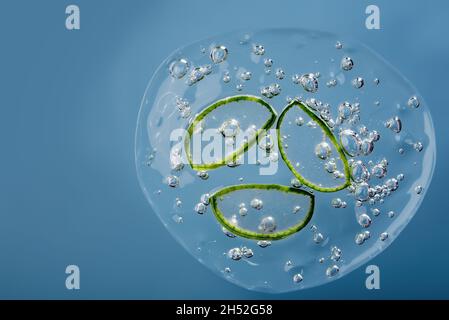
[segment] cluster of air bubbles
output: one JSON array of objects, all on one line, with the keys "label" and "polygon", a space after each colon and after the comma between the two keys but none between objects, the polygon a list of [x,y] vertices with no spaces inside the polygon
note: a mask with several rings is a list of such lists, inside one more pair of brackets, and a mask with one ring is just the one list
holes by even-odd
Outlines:
[{"label": "cluster of air bubbles", "polygon": [[181,117],[185,119],[191,116],[191,110],[190,103],[186,99],[179,97],[177,97],[176,100],[176,106],[179,112]]},{"label": "cluster of air bubbles", "polygon": [[186,84],[190,86],[202,80],[205,76],[210,74],[212,71],[212,66],[210,65],[206,65],[202,66],[193,68],[189,74],[187,79]]},{"label": "cluster of air bubbles", "polygon": [[329,87],[335,87],[338,83],[336,79],[333,79],[329,80],[327,83],[326,81],[326,86]]},{"label": "cluster of air bubbles", "polygon": [[241,203],[239,206],[239,215],[242,216],[246,216],[248,212],[248,208],[247,210],[246,205],[245,203]]},{"label": "cluster of air bubbles", "polygon": [[333,198],[331,201],[331,206],[335,208],[346,208],[347,204],[347,203],[339,198]]},{"label": "cluster of air bubbles", "polygon": [[340,260],[342,255],[342,250],[340,249],[336,246],[332,246],[330,250],[331,252],[330,259],[336,262]]},{"label": "cluster of air bubbles", "polygon": [[180,171],[183,169],[184,165],[181,154],[181,149],[179,148],[172,148],[170,152],[170,165],[172,170],[176,171]]},{"label": "cluster of air bubbles", "polygon": [[411,97],[410,97],[407,103],[407,105],[411,108],[418,108],[420,106],[420,102],[417,96],[413,96]]},{"label": "cluster of air bubbles", "polygon": [[247,81],[251,79],[252,75],[253,74],[249,71],[245,71],[240,74],[240,79],[244,81]]},{"label": "cluster of air bubbles", "polygon": [[241,249],[242,248],[235,247],[237,248],[233,248],[228,251],[227,256],[233,260],[237,261],[241,259],[243,257],[243,253]]},{"label": "cluster of air bubbles", "polygon": [[190,68],[190,64],[186,59],[182,58],[172,62],[169,67],[169,72],[172,77],[176,79],[180,79],[184,77],[186,75]]},{"label": "cluster of air bubbles", "polygon": [[281,90],[280,84],[274,83],[268,86],[262,87],[260,91],[260,93],[264,96],[268,98],[272,98],[280,94]]},{"label": "cluster of air bubbles", "polygon": [[228,50],[225,46],[221,45],[219,45],[214,47],[213,47],[210,53],[210,59],[211,59],[213,63],[217,64],[222,62],[226,60],[228,55]]},{"label": "cluster of air bubbles", "polygon": [[259,240],[257,243],[258,246],[262,248],[265,248],[271,245],[271,241],[265,240]]},{"label": "cluster of air bubbles", "polygon": [[228,71],[227,70],[224,74],[222,79],[224,83],[229,83],[231,79],[231,77]]},{"label": "cluster of air bubbles", "polygon": [[423,149],[423,145],[422,143],[418,141],[419,142],[417,142],[413,144],[413,148],[418,152],[421,152]]},{"label": "cluster of air bubbles", "polygon": [[353,68],[354,64],[354,63],[351,57],[346,56],[342,58],[340,65],[342,70],[347,71],[351,70]]},{"label": "cluster of air bubbles", "polygon": [[262,200],[257,198],[253,198],[250,202],[251,207],[257,210],[261,210],[263,207],[263,202]]},{"label": "cluster of air bubbles", "polygon": [[312,240],[317,244],[321,244],[325,239],[324,235],[320,232],[319,231],[317,226],[316,225],[312,225],[311,227],[312,235]]},{"label": "cluster of air bubbles", "polygon": [[364,85],[364,79],[360,77],[357,77],[352,80],[352,86],[357,89],[359,89],[363,87]]},{"label": "cluster of air bubbles", "polygon": [[[352,129],[345,129],[340,131],[340,142],[347,154],[353,157],[358,155],[362,155],[366,156],[372,153],[374,149],[374,143],[380,139],[380,135],[375,130],[367,134],[363,130],[367,130],[366,128],[361,131],[360,135]],[[345,103],[343,103],[339,109],[339,115],[338,119],[343,119],[342,115],[344,116],[348,114],[347,112]]]},{"label": "cluster of air bubbles", "polygon": [[361,245],[365,243],[365,241],[369,239],[371,235],[369,231],[367,230],[356,234],[355,238],[355,242],[357,245]]},{"label": "cluster of air bubbles", "polygon": [[398,116],[396,116],[394,117],[389,119],[384,123],[385,127],[391,130],[396,133],[400,133],[402,129],[402,122]]},{"label": "cluster of air bubbles", "polygon": [[255,44],[253,47],[253,53],[256,55],[264,55],[265,51],[265,50],[264,46],[259,44]]}]

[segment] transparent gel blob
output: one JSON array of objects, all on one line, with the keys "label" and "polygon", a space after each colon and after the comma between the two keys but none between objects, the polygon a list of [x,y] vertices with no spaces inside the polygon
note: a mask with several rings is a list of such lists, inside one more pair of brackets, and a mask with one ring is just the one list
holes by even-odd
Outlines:
[{"label": "transparent gel blob", "polygon": [[[294,29],[277,29],[226,34],[191,44],[177,50],[164,61],[154,75],[144,95],[137,124],[135,152],[137,171],[141,187],[152,208],[169,231],[192,256],[219,275],[237,285],[248,289],[267,292],[285,292],[317,286],[337,279],[366,263],[392,243],[418,210],[431,181],[436,155],[434,131],[430,112],[424,100],[413,86],[387,62],[360,43],[326,33]],[[226,145],[236,145],[235,136],[242,132],[252,132],[254,138],[264,124],[275,131],[247,142],[247,150],[228,158],[225,162],[194,166],[186,160],[185,144],[180,143],[179,134],[191,127],[194,132],[215,128]],[[200,122],[198,116],[218,101],[223,101],[224,105],[212,111]],[[254,164],[244,159],[251,151],[261,155]],[[239,101],[227,102],[227,98],[236,96],[257,97]],[[285,113],[281,122],[279,117],[290,103],[295,104]]]}]

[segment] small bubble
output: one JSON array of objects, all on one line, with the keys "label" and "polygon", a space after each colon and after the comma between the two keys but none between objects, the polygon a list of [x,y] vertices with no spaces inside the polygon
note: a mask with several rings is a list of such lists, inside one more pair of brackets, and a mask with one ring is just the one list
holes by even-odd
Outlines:
[{"label": "small bubble", "polygon": [[360,152],[361,148],[361,143],[360,139],[356,133],[352,130],[350,129],[346,129],[340,132],[340,140],[341,144],[346,151],[350,156],[354,156],[358,154]]},{"label": "small bubble", "polygon": [[355,243],[358,245],[362,245],[365,241],[365,235],[362,233],[358,233],[357,235],[356,233],[355,239]]},{"label": "small bubble", "polygon": [[239,209],[239,214],[242,216],[246,216],[248,211],[246,207],[243,207]]},{"label": "small bubble", "polygon": [[410,97],[407,103],[407,105],[411,108],[418,108],[420,106],[420,102],[417,96],[413,96],[411,97]]},{"label": "small bubble", "polygon": [[187,73],[190,68],[190,63],[185,59],[182,58],[180,59],[172,62],[169,67],[169,71],[170,75],[174,78],[179,79],[183,78]]},{"label": "small bubble", "polygon": [[222,227],[222,231],[227,237],[231,238],[235,238],[236,236],[236,235],[232,233],[224,227]]},{"label": "small bubble", "polygon": [[375,216],[379,216],[380,212],[381,211],[377,208],[373,208],[371,211],[371,213]]},{"label": "small bubble", "polygon": [[290,260],[289,260],[285,263],[284,267],[284,271],[287,272],[293,267],[293,262]]},{"label": "small bubble", "polygon": [[375,78],[373,81],[375,85],[379,85],[380,81],[378,78]]},{"label": "small bubble", "polygon": [[332,277],[338,274],[339,270],[339,267],[337,265],[333,265],[329,267],[326,270],[326,276],[328,277]]},{"label": "small bubble", "polygon": [[252,75],[252,73],[248,71],[244,71],[246,72],[242,72],[240,75],[240,78],[245,81],[247,81],[251,79]]},{"label": "small bubble", "polygon": [[331,249],[331,260],[338,262],[341,258],[342,252],[338,247],[334,246]]},{"label": "small bubble", "polygon": [[269,241],[263,240],[261,240],[257,242],[257,245],[262,248],[265,248],[271,245],[271,242]]},{"label": "small bubble", "polygon": [[258,227],[259,231],[263,232],[264,233],[271,233],[275,231],[277,227],[277,225],[275,219],[271,216],[267,216],[262,219]]},{"label": "small bubble", "polygon": [[341,208],[342,206],[342,200],[339,198],[335,198],[331,200],[331,203],[332,207],[337,208]]},{"label": "small bubble", "polygon": [[331,149],[330,144],[324,141],[315,146],[315,154],[318,158],[322,160],[326,160],[331,154]]},{"label": "small bubble", "polygon": [[201,203],[203,203],[205,205],[209,205],[210,201],[210,196],[207,192],[206,194],[203,194],[200,199]]},{"label": "small bubble", "polygon": [[183,223],[183,218],[180,216],[176,214],[175,213],[172,218],[175,223],[179,224]]},{"label": "small bubble", "polygon": [[359,160],[354,162],[351,166],[351,173],[353,180],[357,183],[365,182],[369,180],[370,176],[369,171],[362,161]]},{"label": "small bubble", "polygon": [[401,132],[402,128],[402,122],[398,116],[394,116],[396,117],[390,119],[385,122],[385,127],[388,128],[394,132],[397,133]]},{"label": "small bubble", "polygon": [[294,283],[298,283],[302,282],[303,278],[303,277],[299,272],[297,275],[296,273],[293,277],[293,281]]},{"label": "small bubble", "polygon": [[253,253],[252,249],[246,247],[242,247],[241,252],[242,250],[242,253],[245,258],[249,258],[253,257],[254,253]]},{"label": "small bubble", "polygon": [[422,193],[423,189],[423,187],[419,185],[417,186],[416,186],[414,190],[417,195],[418,193],[418,195]]},{"label": "small bubble", "polygon": [[299,79],[299,82],[305,91],[309,92],[314,93],[318,91],[318,81],[316,75],[312,73],[302,75]]},{"label": "small bubble", "polygon": [[423,149],[423,144],[421,142],[417,142],[413,144],[413,147],[417,152],[421,152]]},{"label": "small bubble", "polygon": [[296,125],[301,126],[304,124],[304,119],[301,117],[299,117],[295,119],[295,121]]},{"label": "small bubble", "polygon": [[199,214],[204,214],[206,211],[207,207],[203,202],[202,204],[201,202],[196,204],[194,210]]},{"label": "small bubble", "polygon": [[233,248],[228,251],[228,257],[232,259],[237,261],[241,259],[242,257],[242,252],[240,248]]},{"label": "small bubble", "polygon": [[257,44],[253,46],[253,53],[256,55],[264,55],[265,51],[265,49],[263,45]]},{"label": "small bubble", "polygon": [[303,185],[302,184],[297,178],[292,178],[290,182],[291,186],[295,188],[299,188]]},{"label": "small bubble", "polygon": [[171,175],[166,178],[166,181],[168,185],[169,186],[173,188],[175,188],[179,186],[179,177],[178,177],[174,175]]},{"label": "small bubble", "polygon": [[364,213],[358,217],[358,222],[362,227],[366,228],[370,226],[372,222],[371,218],[366,214]]},{"label": "small bubble", "polygon": [[323,237],[322,233],[315,233],[313,237],[313,241],[317,244],[320,244],[324,239],[324,235]]},{"label": "small bubble", "polygon": [[380,238],[381,241],[384,241],[388,239],[389,235],[387,232],[382,232],[384,233],[381,233],[379,238]]},{"label": "small bubble", "polygon": [[360,77],[358,77],[352,80],[352,85],[354,88],[359,89],[363,87],[364,85],[364,79]]},{"label": "small bubble", "polygon": [[263,86],[260,90],[260,93],[264,96],[268,98],[272,98],[275,96],[279,95],[281,91],[281,88],[279,84],[271,84],[271,85],[264,87]]},{"label": "small bubble", "polygon": [[396,178],[398,181],[403,181],[404,177],[404,174],[400,173],[402,174],[398,174]]},{"label": "small bubble", "polygon": [[337,84],[338,83],[336,79],[333,79],[329,80],[327,83],[326,81],[326,86],[329,87],[335,87]]},{"label": "small bubble", "polygon": [[358,184],[355,189],[355,193],[354,193],[357,200],[362,201],[367,201],[369,197],[369,185],[365,182],[361,182],[363,183]]},{"label": "small bubble", "polygon": [[351,58],[346,56],[347,57],[343,57],[341,61],[341,66],[342,70],[347,71],[351,70],[353,68],[354,64],[353,60]]},{"label": "small bubble", "polygon": [[221,45],[213,47],[210,53],[210,57],[213,63],[217,64],[222,62],[225,61],[228,55],[228,50],[225,46]]},{"label": "small bubble", "polygon": [[227,267],[224,269],[225,274],[226,273],[231,273],[231,268]]},{"label": "small bubble", "polygon": [[261,210],[263,207],[263,201],[259,199],[255,198],[253,199],[252,199],[250,203],[251,207],[257,210]]},{"label": "small bubble", "polygon": [[275,75],[277,79],[281,80],[284,79],[285,75],[285,71],[284,73],[283,69],[279,68],[277,69],[276,70]]},{"label": "small bubble", "polygon": [[393,218],[395,216],[395,212],[393,211],[389,211],[387,214],[387,215],[389,218]]},{"label": "small bubble", "polygon": [[339,41],[337,41],[335,45],[335,48],[338,49],[342,49],[343,48],[343,44]]},{"label": "small bubble", "polygon": [[209,175],[207,171],[198,171],[197,174],[197,176],[203,180],[207,180],[209,177]]},{"label": "small bubble", "polygon": [[272,67],[273,63],[273,60],[269,58],[265,58],[267,59],[264,59],[264,63],[265,67],[269,68]]},{"label": "small bubble", "polygon": [[229,83],[231,79],[229,72],[226,72],[223,76],[222,80],[223,80],[224,83]]},{"label": "small bubble", "polygon": [[238,120],[234,119],[230,119],[223,122],[219,129],[219,132],[225,137],[235,137],[240,131],[240,124]]}]

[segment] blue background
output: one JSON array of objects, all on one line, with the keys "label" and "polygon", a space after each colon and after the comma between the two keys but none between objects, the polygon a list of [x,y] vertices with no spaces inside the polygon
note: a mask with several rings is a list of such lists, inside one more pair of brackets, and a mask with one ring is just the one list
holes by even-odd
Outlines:
[{"label": "blue background", "polygon": [[[449,114],[447,82],[449,67],[449,2],[444,0],[423,1],[374,1],[381,8],[381,30],[366,30],[365,25],[365,9],[372,1],[260,1],[135,1],[76,0],[6,1],[0,2],[0,142],[0,298],[173,298],[182,299],[213,298],[240,299],[251,298],[332,299],[449,298],[449,202],[447,198],[449,147]],[[177,47],[208,36],[236,29],[283,26],[325,30],[356,37],[380,53],[410,79],[431,107],[437,135],[438,159],[432,185],[420,210],[400,237],[384,252],[371,262],[381,267],[381,290],[367,290],[364,284],[366,276],[362,268],[335,282],[305,291],[273,296],[244,290],[224,281],[203,267],[176,243],[153,213],[138,185],[134,164],[134,133],[139,105],[147,83],[160,62]],[[79,5],[81,12],[81,31],[65,30],[65,7],[73,3]],[[75,264],[81,268],[81,290],[68,291],[65,287],[65,266]]]}]

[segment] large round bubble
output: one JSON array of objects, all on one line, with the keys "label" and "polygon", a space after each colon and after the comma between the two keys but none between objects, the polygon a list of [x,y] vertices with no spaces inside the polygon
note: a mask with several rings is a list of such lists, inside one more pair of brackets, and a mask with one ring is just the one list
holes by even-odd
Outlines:
[{"label": "large round bubble", "polygon": [[408,81],[384,60],[360,43],[325,33],[291,29],[281,29],[227,34],[195,43],[177,50],[166,59],[154,75],[145,93],[139,115],[136,137],[136,163],[140,184],[152,208],[172,235],[200,262],[229,281],[253,291],[284,292],[317,286],[339,278],[367,262],[391,244],[417,211],[429,186],[435,162],[435,140],[431,115],[423,99]]}]

